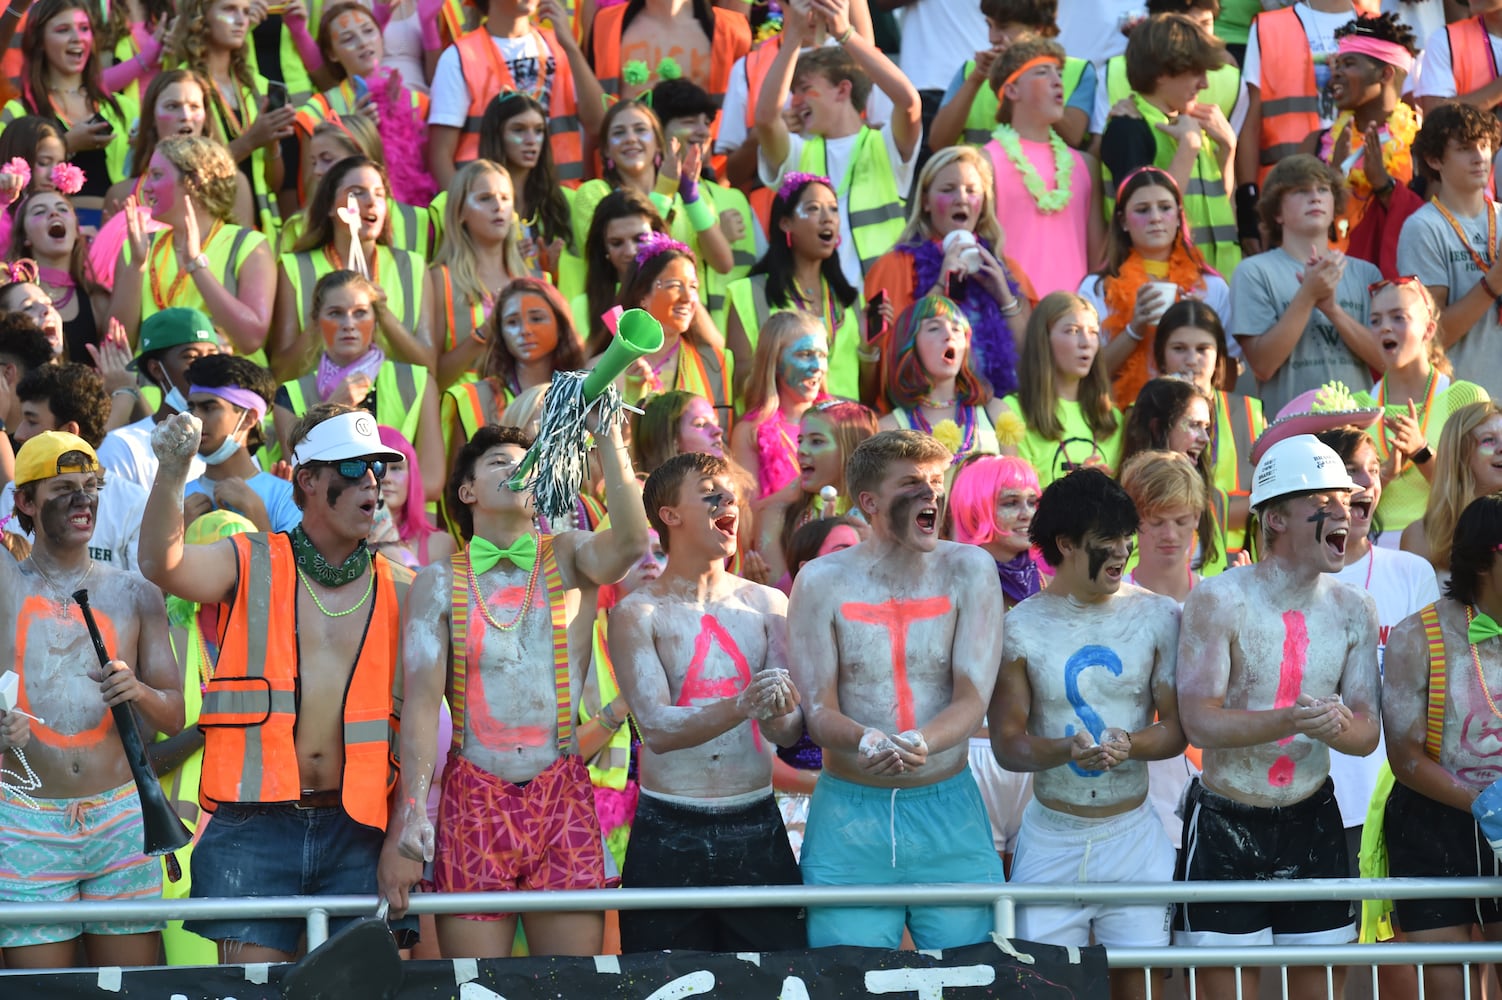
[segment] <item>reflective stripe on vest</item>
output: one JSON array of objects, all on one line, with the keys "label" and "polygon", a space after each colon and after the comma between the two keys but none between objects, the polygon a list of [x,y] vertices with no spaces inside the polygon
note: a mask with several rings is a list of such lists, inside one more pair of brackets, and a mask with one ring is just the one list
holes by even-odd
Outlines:
[{"label": "reflective stripe on vest", "polygon": [[[422,285],[413,280],[421,265],[414,265],[415,254],[393,247],[378,247],[375,256],[376,269],[375,282],[387,294],[387,307],[410,334],[414,333],[421,306]],[[311,319],[313,289],[319,279],[334,270],[334,266],[322,249],[295,253],[286,253],[281,256],[282,268],[291,284],[300,322],[306,324]]]},{"label": "reflective stripe on vest", "polygon": [[[905,203],[897,188],[884,137],[876,130],[864,125],[856,142],[843,184],[838,183],[848,194],[846,212],[863,273],[896,244],[905,225]],[[824,137],[814,136],[805,140],[799,163],[802,171],[829,176]]]},{"label": "reflective stripe on vest", "polygon": [[[567,57],[552,30],[534,27],[533,32],[541,59],[540,72],[547,74],[547,62],[553,63],[552,75],[546,86],[549,142],[557,177],[560,182],[575,186],[583,180],[583,136],[577,109],[575,84]],[[498,52],[493,37],[482,27],[459,36],[455,44],[470,100],[454,157],[455,163],[459,164],[479,158],[479,137],[486,108],[498,93],[519,89],[509,68]]]},{"label": "reflective stripe on vest", "polygon": [[[245,256],[264,243],[264,238],[255,230],[226,223],[221,227],[213,240],[202,247],[202,252],[208,257],[210,270],[220,276],[221,283],[232,296],[238,297],[238,272]],[[190,281],[184,284],[177,300],[169,302],[169,306],[189,306],[208,311],[195,285]],[[176,254],[169,254],[156,278],[161,288],[169,288],[178,273]],[[140,317],[142,321],[160,310],[150,290],[150,276],[148,276],[140,300]],[[149,261],[159,239],[170,239],[170,228],[150,235]],[[128,240],[125,246],[126,262],[132,261]]]},{"label": "reflective stripe on vest", "polygon": [[1446,33],[1451,55],[1451,62],[1457,96],[1464,95],[1489,84],[1497,76],[1492,57],[1491,40],[1481,16],[1467,18],[1447,26]]},{"label": "reflective stripe on vest", "polygon": [[[421,414],[420,401],[429,377],[427,370],[388,360],[382,364],[373,386],[377,422],[401,431],[409,440],[415,440],[417,427]],[[295,416],[302,417],[312,405],[320,402],[316,374],[309,374],[283,384],[290,408]]]},{"label": "reflective stripe on vest", "polygon": [[481,427],[498,422],[502,408],[491,380],[485,379],[474,382],[462,383],[450,386],[445,392],[445,407],[452,407],[466,440],[471,439]]},{"label": "reflective stripe on vest", "polygon": [[1254,22],[1261,52],[1277,54],[1278,59],[1263,62],[1260,83],[1261,106],[1260,165],[1258,182],[1262,183],[1271,167],[1284,157],[1295,153],[1306,137],[1320,128],[1319,105],[1312,54],[1303,23],[1295,6],[1258,14]]}]

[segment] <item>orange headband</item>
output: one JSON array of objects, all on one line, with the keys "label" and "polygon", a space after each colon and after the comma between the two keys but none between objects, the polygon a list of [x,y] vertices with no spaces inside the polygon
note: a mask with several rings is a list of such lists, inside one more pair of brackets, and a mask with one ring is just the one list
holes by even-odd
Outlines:
[{"label": "orange headband", "polygon": [[1061,65],[1057,57],[1050,55],[1040,55],[1027,61],[1004,80],[1002,85],[1002,89],[1016,82],[1020,76],[1029,70],[1041,65],[1049,64],[1057,67]]}]

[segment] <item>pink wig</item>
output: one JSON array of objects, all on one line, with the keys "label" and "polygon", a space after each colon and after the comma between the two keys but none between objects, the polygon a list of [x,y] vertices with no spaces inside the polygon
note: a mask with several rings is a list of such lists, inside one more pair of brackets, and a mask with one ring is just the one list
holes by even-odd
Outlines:
[{"label": "pink wig", "polygon": [[1011,533],[995,522],[996,497],[1006,490],[1029,490],[1040,493],[1039,480],[1031,465],[1022,458],[1007,456],[984,456],[966,464],[960,469],[954,481],[949,502],[953,520],[954,540],[964,544],[983,545]]},{"label": "pink wig", "polygon": [[404,543],[422,538],[436,530],[426,517],[421,472],[415,450],[406,437],[397,430],[385,425],[378,425],[378,431],[381,442],[388,447],[400,452],[405,456],[408,474],[407,496],[400,518],[396,523],[399,536]]}]

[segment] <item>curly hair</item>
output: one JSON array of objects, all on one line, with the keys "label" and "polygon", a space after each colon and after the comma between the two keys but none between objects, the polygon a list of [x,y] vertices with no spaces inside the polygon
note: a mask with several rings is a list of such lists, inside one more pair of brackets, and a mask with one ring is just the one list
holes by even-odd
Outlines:
[{"label": "curly hair", "polygon": [[966,331],[967,349],[956,380],[955,402],[962,405],[982,406],[990,402],[993,392],[985,379],[974,371],[969,346],[971,327],[969,319],[959,305],[944,296],[928,295],[915,301],[897,317],[891,333],[892,357],[886,368],[885,396],[894,408],[910,409],[919,405],[932,387],[932,379],[921,363],[917,348],[917,340],[925,321],[936,318],[958,323]]},{"label": "curly hair", "polygon": [[[130,145],[131,177],[142,177],[161,138],[157,132],[155,108],[168,87],[179,84],[190,83],[199,87],[206,112],[202,135],[217,140],[222,139],[216,116],[207,113],[214,86],[200,74],[192,69],[177,68],[158,73],[142,94],[140,121]],[[123,9],[124,5],[117,5],[111,9]]]},{"label": "curly hair", "polygon": [[96,449],[104,439],[111,406],[110,396],[106,393],[102,376],[92,366],[76,363],[41,364],[27,372],[15,386],[15,396],[21,403],[44,401],[54,419],[56,429],[71,421],[78,426],[77,435]]},{"label": "curly hair", "polygon": [[1462,149],[1485,146],[1495,152],[1502,143],[1502,125],[1492,113],[1464,103],[1452,101],[1442,104],[1425,115],[1422,125],[1411,146],[1411,155],[1422,176],[1431,181],[1439,179],[1439,170],[1436,164],[1443,161],[1447,148],[1452,141]]},{"label": "curly hair", "polygon": [[179,136],[161,140],[155,150],[179,171],[187,193],[216,219],[227,222],[232,220],[237,187],[237,167],[226,146],[218,140],[204,136]]},{"label": "curly hair", "polygon": [[[1361,15],[1335,29],[1333,36],[1337,41],[1346,37],[1365,37],[1387,42],[1401,46],[1414,56],[1419,55],[1419,41],[1411,27],[1401,21],[1396,12],[1388,12],[1377,16]],[[1389,64],[1379,63],[1384,66]]]}]

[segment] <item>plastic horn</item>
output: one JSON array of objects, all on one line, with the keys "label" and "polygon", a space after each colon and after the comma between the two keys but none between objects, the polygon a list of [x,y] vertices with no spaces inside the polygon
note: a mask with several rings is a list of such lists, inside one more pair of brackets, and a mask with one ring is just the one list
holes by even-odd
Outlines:
[{"label": "plastic horn", "polygon": [[[585,404],[591,403],[638,359],[661,349],[665,340],[660,322],[643,309],[629,309],[620,316],[616,331],[605,352],[583,382],[582,391]],[[534,448],[529,450],[522,463],[509,482],[512,489],[521,490],[538,458],[541,450]]]},{"label": "plastic horn", "polygon": [[[145,838],[144,853],[149,856],[168,855],[188,844],[192,836],[167,799],[149,763],[136,717],[129,704],[117,704],[110,709],[141,801]],[[90,634],[101,668],[109,670],[110,657],[89,604],[89,594],[85,588],[72,593],[72,598],[78,604]],[[175,858],[169,858],[168,867],[179,870]]]}]

